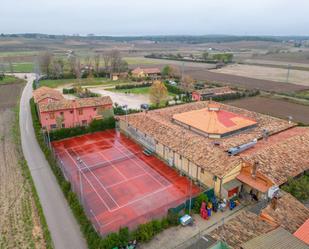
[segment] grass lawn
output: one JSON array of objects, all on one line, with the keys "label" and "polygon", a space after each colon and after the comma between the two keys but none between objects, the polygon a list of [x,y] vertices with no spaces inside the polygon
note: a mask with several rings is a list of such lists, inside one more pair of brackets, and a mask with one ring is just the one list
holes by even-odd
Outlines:
[{"label": "grass lawn", "polygon": [[69,79],[49,80],[41,80],[39,84],[41,86],[47,86],[53,88],[59,87],[59,86],[67,84],[74,84],[76,85],[80,83],[83,86],[90,86],[97,85],[95,86],[102,85],[109,85],[114,86],[120,84],[127,84],[132,82],[129,80],[123,80],[113,81],[107,78],[87,78],[85,79]]},{"label": "grass lawn", "polygon": [[0,79],[0,85],[2,84],[6,84],[19,83],[23,82],[23,80],[15,77],[14,76],[10,76],[6,75],[1,81]]},{"label": "grass lawn", "polygon": [[140,88],[124,89],[109,89],[109,90],[114,92],[125,93],[140,94],[149,94],[150,87],[138,87]]},{"label": "grass lawn", "polygon": [[34,64],[30,62],[27,62],[23,63],[13,63],[13,66],[14,72],[33,72],[34,68]]},{"label": "grass lawn", "polygon": [[[150,88],[151,87],[138,87],[140,88],[124,89],[107,89],[114,92],[124,93],[139,94],[149,94]],[[171,93],[169,91],[168,95],[173,97],[177,94]]]}]

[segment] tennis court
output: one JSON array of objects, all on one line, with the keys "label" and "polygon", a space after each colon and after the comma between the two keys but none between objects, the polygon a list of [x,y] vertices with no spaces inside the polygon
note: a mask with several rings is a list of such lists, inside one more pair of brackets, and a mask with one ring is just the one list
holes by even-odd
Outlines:
[{"label": "tennis court", "polygon": [[65,176],[71,183],[74,192],[77,193],[84,208],[88,216],[99,233],[103,235],[126,226],[132,229],[136,228],[139,224],[144,223],[153,219],[163,217],[171,207],[175,207],[182,203],[189,198],[190,191],[194,197],[199,193],[199,188],[193,185],[191,190],[189,181],[184,177],[179,176],[176,171],[155,157],[153,156],[147,156],[143,154],[143,148],[115,130],[109,130],[54,142],[52,144],[59,163]]}]

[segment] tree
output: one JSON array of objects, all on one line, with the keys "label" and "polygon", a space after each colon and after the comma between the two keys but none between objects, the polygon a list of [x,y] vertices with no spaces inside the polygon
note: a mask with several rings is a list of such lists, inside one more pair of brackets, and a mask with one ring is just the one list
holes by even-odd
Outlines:
[{"label": "tree", "polygon": [[203,60],[207,61],[206,60],[208,59],[209,53],[205,51],[205,52],[202,53],[202,56]]},{"label": "tree", "polygon": [[80,79],[82,75],[81,66],[80,60],[78,59],[76,59],[74,67],[74,73],[77,79]]},{"label": "tree", "polygon": [[195,82],[193,78],[191,76],[187,75],[185,75],[182,80],[182,83],[181,84],[184,89],[188,91],[192,89]]},{"label": "tree", "polygon": [[107,52],[106,51],[103,55],[104,66],[104,70],[105,72],[109,72],[110,64],[110,62],[111,58],[109,53]]},{"label": "tree", "polygon": [[40,55],[39,56],[39,66],[42,73],[47,75],[48,77],[50,74],[50,68],[53,57],[53,54],[49,52],[46,52]]},{"label": "tree", "polygon": [[159,106],[161,102],[165,101],[167,99],[168,93],[167,89],[164,84],[160,81],[155,81],[150,88],[149,95],[150,93],[150,99],[151,103],[156,104],[154,105]]},{"label": "tree", "polygon": [[171,66],[167,65],[165,66],[164,67],[161,72],[161,73],[163,77],[168,77],[170,74],[170,70],[171,72],[170,67]]},{"label": "tree", "polygon": [[100,62],[100,54],[96,54],[94,57],[94,66],[95,74],[98,75],[99,74]]},{"label": "tree", "polygon": [[60,58],[56,59],[53,59],[50,66],[50,76],[53,78],[58,79],[63,77],[64,71],[64,61]]}]

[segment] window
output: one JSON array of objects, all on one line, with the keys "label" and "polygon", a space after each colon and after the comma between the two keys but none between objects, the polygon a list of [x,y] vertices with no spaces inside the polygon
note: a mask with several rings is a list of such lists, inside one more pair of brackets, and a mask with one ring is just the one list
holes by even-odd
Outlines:
[{"label": "window", "polygon": [[52,129],[56,129],[57,128],[56,124],[51,124],[50,127]]},{"label": "window", "polygon": [[204,174],[204,170],[205,169],[201,168],[201,173]]},{"label": "window", "polygon": [[64,117],[62,116],[64,116],[64,112],[60,112],[60,116]]},{"label": "window", "polygon": [[70,113],[73,114],[73,110],[70,110]]},{"label": "window", "polygon": [[87,120],[82,120],[82,125],[87,125]]},{"label": "window", "polygon": [[93,108],[94,111],[98,110],[96,109],[98,108]]},{"label": "window", "polygon": [[62,124],[62,128],[65,128],[65,124],[63,122]]},{"label": "window", "polygon": [[83,113],[83,109],[79,109],[78,111],[79,115],[82,115]]},{"label": "window", "polygon": [[51,119],[55,119],[55,114],[56,113],[53,112],[49,113],[50,120]]}]

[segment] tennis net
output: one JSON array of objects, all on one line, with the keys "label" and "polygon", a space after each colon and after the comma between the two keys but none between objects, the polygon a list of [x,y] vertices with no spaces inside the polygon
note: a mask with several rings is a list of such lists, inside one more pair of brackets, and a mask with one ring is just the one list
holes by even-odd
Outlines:
[{"label": "tennis net", "polygon": [[106,161],[101,162],[94,165],[89,166],[84,162],[81,159],[77,158],[78,163],[82,166],[81,167],[80,170],[83,172],[87,172],[96,170],[97,169],[115,164],[123,161],[128,160],[137,156],[141,152],[132,153],[132,152],[128,154],[125,154],[119,157],[112,160]]}]

